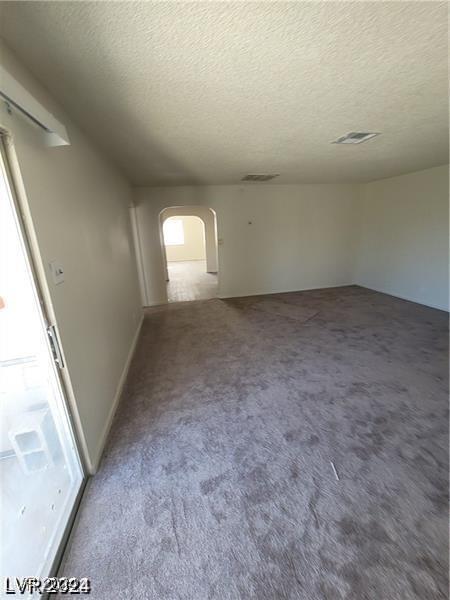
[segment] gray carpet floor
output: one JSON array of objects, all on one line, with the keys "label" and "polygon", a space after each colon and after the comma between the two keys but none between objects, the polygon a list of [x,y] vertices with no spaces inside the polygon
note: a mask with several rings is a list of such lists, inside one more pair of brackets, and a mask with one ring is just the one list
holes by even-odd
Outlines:
[{"label": "gray carpet floor", "polygon": [[237,299],[181,303],[148,310],[131,371],[98,474],[89,483],[61,572],[68,576],[91,577],[94,599],[271,600],[431,600],[447,598],[448,546],[448,314],[353,286],[344,288]]}]

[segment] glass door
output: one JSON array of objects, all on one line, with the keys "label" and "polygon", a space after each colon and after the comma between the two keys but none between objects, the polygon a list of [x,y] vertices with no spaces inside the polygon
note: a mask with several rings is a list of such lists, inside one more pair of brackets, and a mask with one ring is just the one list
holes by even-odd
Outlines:
[{"label": "glass door", "polygon": [[5,152],[2,148],[0,171],[0,462],[1,540],[0,565],[2,580],[6,577],[45,577],[51,575],[84,481],[84,476],[77,450],[56,365],[50,348],[46,322],[41,307],[39,291],[34,275],[26,241],[13,194]]}]

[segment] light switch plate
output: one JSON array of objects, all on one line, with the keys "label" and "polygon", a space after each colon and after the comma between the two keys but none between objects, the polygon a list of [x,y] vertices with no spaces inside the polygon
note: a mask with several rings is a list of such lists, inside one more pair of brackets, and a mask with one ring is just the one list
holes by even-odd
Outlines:
[{"label": "light switch plate", "polygon": [[53,282],[57,285],[63,283],[65,278],[64,277],[64,270],[63,266],[59,261],[55,260],[49,263],[50,269],[52,276]]}]

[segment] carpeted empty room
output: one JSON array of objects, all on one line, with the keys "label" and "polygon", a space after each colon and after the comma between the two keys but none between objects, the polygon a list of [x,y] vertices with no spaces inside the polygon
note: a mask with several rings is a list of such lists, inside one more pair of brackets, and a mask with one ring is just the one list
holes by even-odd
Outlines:
[{"label": "carpeted empty room", "polygon": [[32,1],[3,0],[0,11],[0,597],[88,597],[94,600],[449,600],[449,109],[449,1],[235,0]]},{"label": "carpeted empty room", "polygon": [[90,482],[62,572],[79,578],[88,572],[95,583],[93,598],[210,599],[389,599],[443,599],[447,591],[447,421],[447,313],[354,286],[343,288],[226,300],[207,300],[148,309],[129,379],[99,471]]}]

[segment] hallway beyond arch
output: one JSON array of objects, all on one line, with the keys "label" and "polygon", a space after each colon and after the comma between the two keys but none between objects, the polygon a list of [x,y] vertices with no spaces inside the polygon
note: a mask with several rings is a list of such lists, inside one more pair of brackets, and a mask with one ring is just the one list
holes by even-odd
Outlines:
[{"label": "hallway beyond arch", "polygon": [[160,229],[161,247],[164,271],[167,284],[167,298],[168,302],[203,300],[217,297],[218,289],[217,260],[217,232],[215,212],[207,207],[199,206],[185,206],[181,207],[171,207],[163,209],[160,214]]}]

